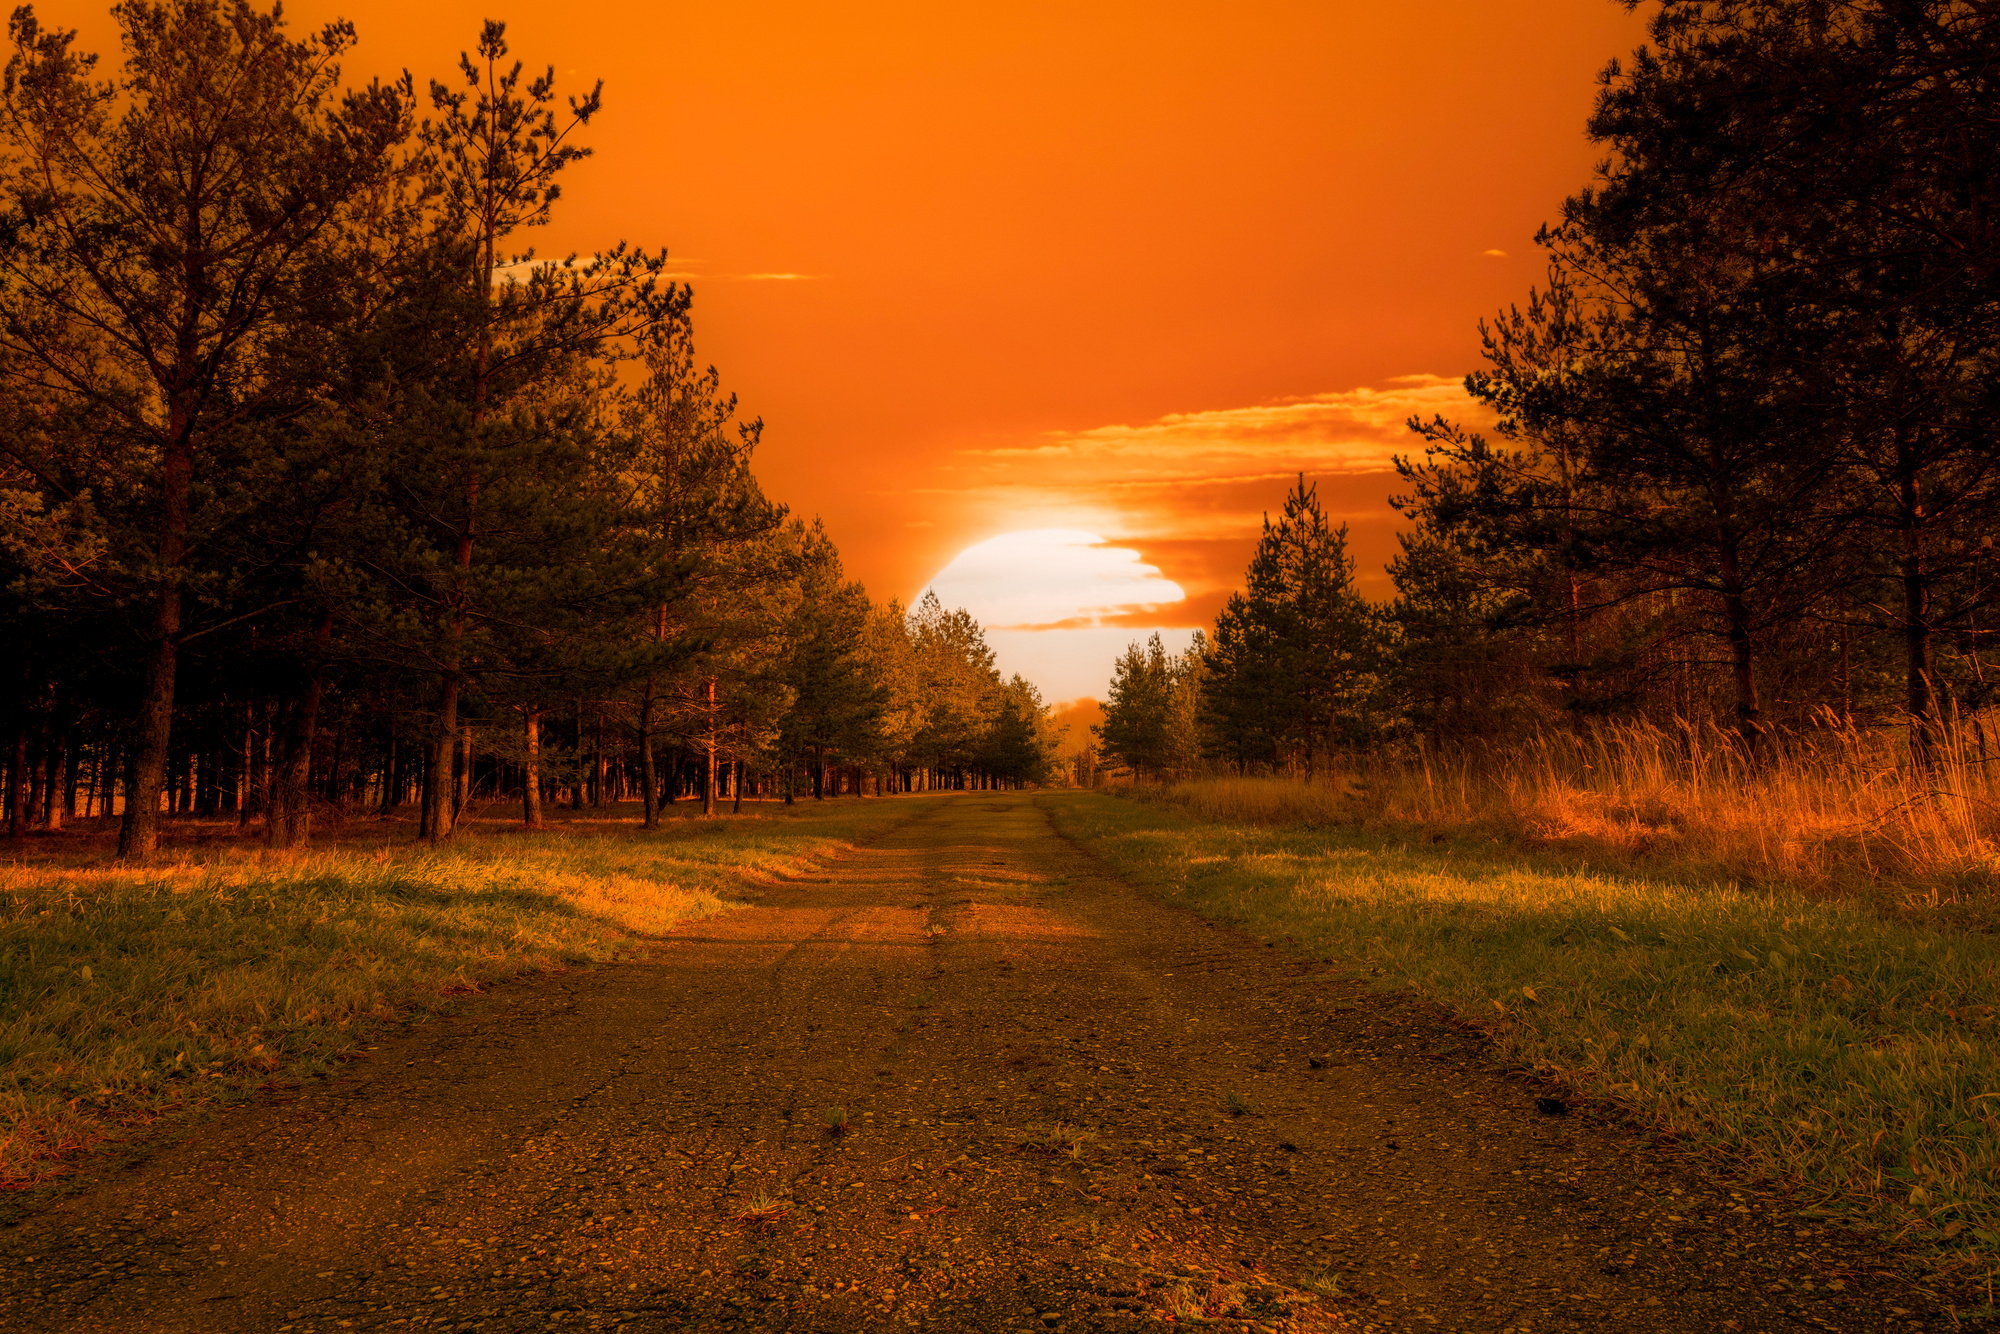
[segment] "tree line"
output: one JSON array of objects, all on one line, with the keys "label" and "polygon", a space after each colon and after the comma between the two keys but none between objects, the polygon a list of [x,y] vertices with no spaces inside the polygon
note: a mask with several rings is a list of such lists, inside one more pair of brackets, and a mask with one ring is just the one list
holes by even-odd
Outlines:
[{"label": "tree line", "polygon": [[570,93],[510,55],[504,25],[488,21],[448,78],[348,84],[339,71],[357,36],[345,21],[302,35],[248,0],[128,0],[114,9],[124,49],[114,71],[24,7],[12,15],[0,120],[0,636],[5,636],[5,809],[13,837],[82,816],[117,817],[122,856],[154,852],[163,814],[234,815],[282,847],[304,842],[314,814],[416,808],[422,837],[443,842],[469,808],[505,796],[534,827],[552,800],[583,806],[636,798],[648,826],[676,799],[718,800],[1034,782],[1050,765],[1049,723],[1032,685],[1002,678],[972,618],[928,600],[911,610],[871,602],[822,530],[764,495],[751,467],[762,430],[695,353],[689,288],[668,277],[666,253],[622,244],[589,256],[541,257],[527,243],[550,220],[602,101],[601,85]]},{"label": "tree line", "polygon": [[[1966,0],[1654,0],[1645,46],[1605,71],[1589,127],[1604,162],[1538,238],[1549,259],[1546,283],[1481,327],[1484,365],[1466,385],[1494,422],[1483,432],[1444,418],[1411,423],[1425,449],[1399,462],[1405,530],[1386,606],[1356,599],[1342,532],[1327,529],[1303,483],[1265,535],[1244,590],[1190,655],[1140,649],[1121,660],[1103,735],[1106,749],[1142,771],[1188,765],[1190,753],[1243,766],[1307,769],[1335,748],[1401,736],[1460,744],[1603,719],[1720,722],[1753,758],[1787,735],[1825,725],[1904,728],[1919,766],[1958,723],[1984,737],[1980,714],[1994,703],[2000,524],[2000,148],[2000,10]],[[1159,745],[1162,699],[1194,691],[1179,748]]]}]

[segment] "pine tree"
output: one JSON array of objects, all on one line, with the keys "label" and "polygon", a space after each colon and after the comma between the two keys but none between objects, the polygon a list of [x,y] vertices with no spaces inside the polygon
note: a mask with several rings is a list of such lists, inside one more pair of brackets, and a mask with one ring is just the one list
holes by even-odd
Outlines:
[{"label": "pine tree", "polygon": [[1137,778],[1159,778],[1167,772],[1173,757],[1171,726],[1175,700],[1169,656],[1158,632],[1143,645],[1132,642],[1115,663],[1104,706],[1104,719],[1093,728],[1106,756],[1130,769]]},{"label": "pine tree", "polygon": [[777,613],[762,595],[786,578],[786,557],[771,543],[785,512],[765,499],[749,468],[763,423],[737,420],[737,398],[722,393],[717,370],[698,366],[690,321],[682,317],[656,326],[639,340],[645,377],[622,406],[619,424],[631,456],[621,465],[630,490],[631,538],[643,548],[645,565],[659,592],[645,613],[645,635],[652,640],[640,676],[634,723],[640,755],[645,827],[657,825],[661,793],[654,741],[663,727],[685,733],[704,755],[704,805],[713,814],[716,764],[741,755],[739,729],[750,725],[750,713],[739,706],[746,644],[775,634]]},{"label": "pine tree", "polygon": [[433,568],[424,581],[437,629],[430,653],[439,684],[423,807],[426,837],[438,842],[450,837],[460,698],[477,673],[476,646],[468,641],[493,614],[479,599],[496,581],[480,575],[483,541],[496,525],[494,488],[517,476],[553,498],[562,491],[565,472],[537,455],[550,434],[552,400],[588,394],[593,360],[613,353],[621,341],[684,314],[686,291],[661,281],[666,258],[617,247],[590,261],[535,262],[532,251],[513,256],[506,249],[520,232],[546,224],[560,195],[560,174],[590,151],[571,141],[601,108],[601,85],[557,110],[554,69],[528,80],[519,60],[509,64],[504,23],[486,22],[474,53],[461,55],[458,86],[433,81],[429,94],[437,117],[425,126],[425,141],[444,216],[438,260],[459,278],[459,336],[447,363],[453,373],[436,387],[422,426],[456,458],[427,443],[415,468],[403,470],[402,487],[415,501],[407,512],[429,529]]},{"label": "pine tree", "polygon": [[14,12],[0,128],[11,158],[9,244],[1,253],[0,320],[10,370],[42,393],[81,406],[95,421],[86,449],[120,477],[96,515],[108,558],[95,575],[137,612],[145,675],[131,729],[121,856],[144,857],[155,850],[183,646],[212,619],[203,599],[214,570],[204,553],[207,535],[247,498],[231,484],[231,456],[258,422],[299,406],[303,385],[270,372],[269,348],[315,284],[329,280],[326,247],[345,212],[385,173],[410,127],[407,98],[395,87],[341,93],[337,61],[353,44],[352,26],[336,22],[301,40],[289,36],[279,15],[238,0],[131,0],[115,9],[127,56],[118,78],[107,85],[93,78],[95,58],[73,51],[74,32],[43,28],[29,7]]},{"label": "pine tree", "polygon": [[1361,740],[1379,727],[1378,627],[1374,615],[1354,588],[1354,564],[1346,549],[1346,529],[1330,527],[1313,487],[1300,477],[1275,523],[1268,515],[1242,591],[1232,595],[1218,617],[1206,664],[1204,712],[1219,754],[1240,767],[1297,768],[1311,776],[1335,750]]},{"label": "pine tree", "polygon": [[979,766],[996,787],[1017,787],[1046,782],[1056,766],[1055,741],[1050,729],[1047,710],[1036,687],[1017,673],[1004,682],[997,694],[980,749]]},{"label": "pine tree", "polygon": [[[1746,370],[1797,383],[1781,422],[1753,422],[1780,453],[1829,465],[1829,484],[1810,498],[1782,484],[1768,488],[1777,525],[1804,537],[1813,584],[1842,586],[1846,602],[1831,619],[1898,639],[1905,658],[1902,703],[1919,761],[1926,762],[1942,721],[1936,652],[1945,635],[1977,636],[1978,617],[2000,599],[2000,579],[1984,545],[2000,513],[2000,439],[1993,426],[2000,351],[2000,261],[1992,244],[2000,194],[1990,163],[2000,151],[2000,125],[1990,113],[2000,33],[1989,6],[1957,0],[1869,1],[1833,6],[1794,0],[1665,0],[1651,23],[1645,57],[1609,74],[1590,131],[1614,150],[1599,185],[1566,208],[1566,230],[1631,258],[1620,267],[1656,295],[1647,309],[1696,308],[1717,288],[1735,326],[1724,341]],[[1828,616],[1819,586],[1800,600]]]},{"label": "pine tree", "polygon": [[883,692],[869,671],[864,636],[870,608],[862,586],[846,580],[836,552],[817,522],[795,529],[797,570],[795,603],[784,637],[787,652],[782,677],[793,698],[780,726],[780,748],[788,762],[805,764],[815,800],[827,795],[829,761],[865,754],[871,747],[882,714]]},{"label": "pine tree", "polygon": [[914,668],[924,716],[911,743],[911,754],[940,786],[964,786],[968,770],[976,765],[979,741],[1002,684],[981,626],[963,609],[945,609],[934,593],[927,592],[908,616]]}]

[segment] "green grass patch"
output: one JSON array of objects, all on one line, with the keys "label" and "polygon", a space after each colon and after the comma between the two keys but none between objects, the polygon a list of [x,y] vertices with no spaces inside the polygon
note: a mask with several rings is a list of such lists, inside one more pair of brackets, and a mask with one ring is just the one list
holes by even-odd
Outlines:
[{"label": "green grass patch", "polygon": [[1281,938],[1386,986],[1411,989],[1487,1029],[1504,1057],[1557,1076],[1579,1090],[1617,1101],[1681,1138],[1799,1191],[1815,1210],[1873,1226],[1954,1268],[1991,1275],[2000,1245],[2000,939],[1912,920],[1885,918],[1861,905],[1638,875],[1567,871],[1449,847],[1411,847],[1351,829],[1212,822],[1163,804],[1080,792],[1045,799],[1061,830],[1171,901],[1268,938]]},{"label": "green grass patch", "polygon": [[883,801],[772,808],[726,821],[673,820],[650,833],[631,825],[535,834],[474,831],[443,852],[412,845],[346,846],[303,855],[277,856],[225,842],[175,864],[133,867],[48,861],[0,864],[0,1188],[32,1185],[59,1171],[91,1145],[176,1110],[238,1099],[263,1086],[327,1072],[362,1042],[369,1023],[416,1013],[503,976],[612,959],[678,922],[722,909],[769,877],[796,871],[915,812],[913,802]]}]

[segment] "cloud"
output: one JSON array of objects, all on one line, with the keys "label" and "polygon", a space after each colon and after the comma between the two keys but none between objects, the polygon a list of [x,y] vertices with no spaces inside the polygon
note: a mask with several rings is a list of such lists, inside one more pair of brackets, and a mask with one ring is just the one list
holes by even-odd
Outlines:
[{"label": "cloud", "polygon": [[1156,486],[1168,483],[1212,486],[1304,472],[1317,475],[1389,471],[1397,454],[1411,452],[1414,440],[1405,427],[1408,419],[1441,413],[1465,418],[1473,408],[1457,379],[1434,375],[1411,375],[1394,378],[1385,389],[1368,387],[1282,399],[1256,405],[1171,414],[1146,423],[1109,425],[1053,434],[1033,443],[969,451],[963,457],[970,467],[1018,465],[1059,469],[1065,480],[1106,488]]},{"label": "cloud", "polygon": [[1501,249],[1488,249],[1482,252],[1482,257],[1498,258],[1503,259],[1508,258],[1508,252]]},{"label": "cloud", "polygon": [[[662,275],[667,280],[687,283],[706,282],[795,282],[824,280],[831,275],[784,271],[768,271],[737,273],[719,273],[703,272],[706,260],[675,256]],[[535,258],[514,261],[500,265],[501,269],[531,268],[549,265],[560,266],[564,261]],[[578,259],[574,266],[583,270],[594,266],[595,259]]]}]

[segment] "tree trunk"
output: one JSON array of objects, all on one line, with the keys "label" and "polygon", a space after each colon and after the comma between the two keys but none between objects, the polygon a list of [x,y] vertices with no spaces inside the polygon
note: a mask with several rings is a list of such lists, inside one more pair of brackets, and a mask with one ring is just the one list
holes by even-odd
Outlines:
[{"label": "tree trunk", "polygon": [[68,766],[67,737],[63,729],[51,722],[44,732],[43,762],[44,772],[44,791],[41,827],[48,832],[59,832],[63,827],[65,812],[66,775]]},{"label": "tree trunk", "polygon": [[325,685],[326,659],[332,634],[333,616],[328,610],[316,628],[306,680],[291,709],[279,754],[266,828],[267,842],[272,848],[303,848],[309,837],[309,807],[312,754]]},{"label": "tree trunk", "polygon": [[344,821],[347,809],[349,789],[345,776],[346,762],[347,716],[344,708],[335,728],[332,751],[324,781],[327,801],[334,812],[336,823]]},{"label": "tree trunk", "polygon": [[444,672],[424,777],[421,837],[437,845],[450,839],[454,827],[454,760],[458,736],[458,709],[461,679],[457,671]]},{"label": "tree trunk", "polygon": [[715,678],[709,677],[706,684],[706,733],[704,741],[705,765],[703,800],[703,817],[712,817],[715,813],[716,804],[717,758],[717,724],[716,685]]},{"label": "tree trunk", "polygon": [[529,830],[544,829],[541,786],[540,731],[540,710],[536,708],[523,708],[525,752],[523,787],[523,806],[524,824]]},{"label": "tree trunk", "polygon": [[597,713],[593,735],[593,742],[590,804],[594,808],[602,808],[607,802],[607,768],[604,742],[605,734],[603,714],[600,707]]},{"label": "tree trunk", "polygon": [[1726,634],[1731,656],[1732,679],[1736,698],[1735,709],[1739,739],[1747,755],[1754,759],[1759,755],[1764,730],[1755,667],[1754,643],[1747,627],[1747,616],[1740,597],[1725,596]]},{"label": "tree trunk", "polygon": [[1923,538],[1923,499],[1918,476],[1908,459],[1909,443],[1899,438],[1899,505],[1902,525],[1900,562],[1903,632],[1905,643],[1905,705],[1909,720],[1911,758],[1918,768],[1927,772],[1935,766],[1940,724],[1932,661],[1933,632],[1930,620],[1929,577]]},{"label": "tree trunk", "polygon": [[400,793],[402,760],[399,740],[392,732],[387,739],[387,747],[381,774],[381,788],[377,805],[377,816],[391,816],[400,804]]},{"label": "tree trunk", "polygon": [[27,830],[28,758],[28,742],[26,722],[16,724],[8,770],[7,799],[9,839],[18,842],[23,839]]},{"label": "tree trunk", "polygon": [[71,744],[70,733],[66,730],[62,737],[64,759],[60,797],[60,811],[65,821],[72,821],[78,817],[78,794],[81,783],[81,771],[82,763],[79,748]]},{"label": "tree trunk", "polygon": [[246,701],[243,707],[242,725],[239,746],[237,781],[237,823],[239,830],[247,826],[250,820],[253,801],[253,781],[255,726],[254,706]]},{"label": "tree trunk", "polygon": [[454,790],[453,823],[455,827],[469,805],[473,779],[473,731],[470,723],[461,724],[458,739],[458,765]]},{"label": "tree trunk", "polygon": [[85,815],[99,818],[108,817],[111,813],[111,772],[113,767],[109,740],[100,735],[96,744],[89,785],[85,797]]},{"label": "tree trunk", "polygon": [[584,724],[584,708],[581,701],[577,701],[574,707],[575,754],[579,762],[570,790],[570,806],[573,811],[583,811],[586,801],[586,776],[580,765],[586,734]]},{"label": "tree trunk", "polygon": [[653,742],[652,719],[656,696],[656,684],[650,676],[645,682],[641,698],[637,726],[641,768],[643,827],[648,830],[658,828],[660,811],[659,777]]},{"label": "tree trunk", "polygon": [[298,697],[284,715],[284,728],[273,770],[273,780],[265,827],[266,843],[275,849],[302,848],[308,839],[309,776],[322,684],[318,671],[312,672]]},{"label": "tree trunk", "polygon": [[117,851],[120,859],[146,858],[158,849],[160,796],[164,788],[172,729],[183,606],[179,575],[185,556],[189,497],[193,473],[192,418],[186,402],[178,394],[172,395],[161,475],[161,514],[156,555],[163,583],[154,596],[141,701],[134,720],[124,816]]},{"label": "tree trunk", "polygon": [[[135,720],[127,768],[125,806],[117,854],[122,860],[151,857],[158,849],[161,796],[165,789],[175,690],[178,645],[172,637],[161,637],[149,646],[141,702]],[[179,595],[176,590],[162,594],[154,617],[155,636],[178,635]]]}]

